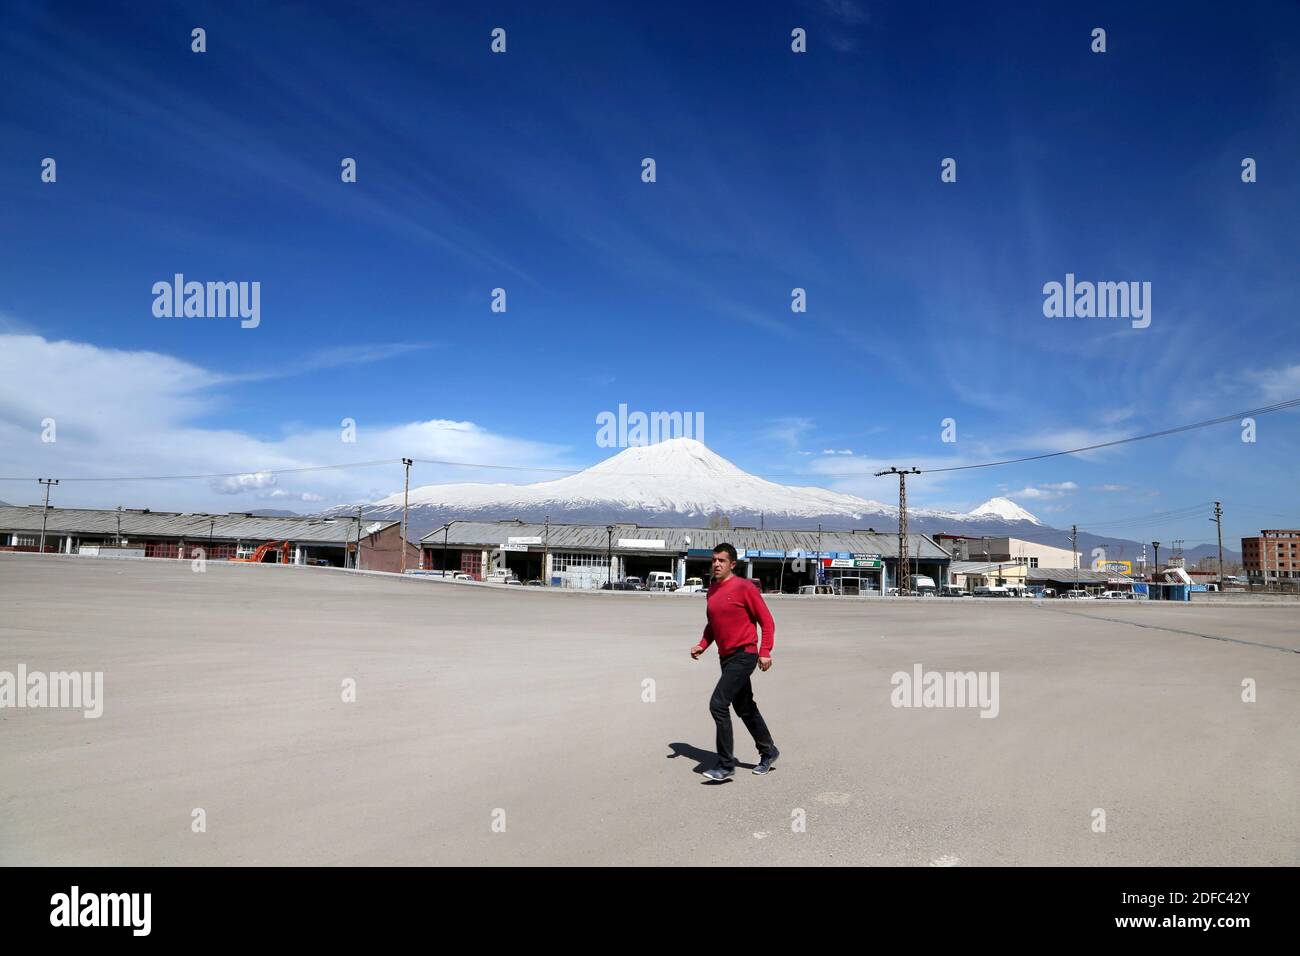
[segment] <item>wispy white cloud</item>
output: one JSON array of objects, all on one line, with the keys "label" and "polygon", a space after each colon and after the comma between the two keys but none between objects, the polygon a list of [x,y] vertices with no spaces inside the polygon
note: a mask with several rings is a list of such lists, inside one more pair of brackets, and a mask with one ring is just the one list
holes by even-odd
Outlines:
[{"label": "wispy white cloud", "polygon": [[383,361],[413,352],[437,347],[434,343],[372,343],[330,347],[307,353],[304,357],[279,364],[274,368],[217,375],[215,381],[221,383],[241,383],[279,379],[296,375],[378,362]]},{"label": "wispy white cloud", "polygon": [[761,438],[781,444],[792,450],[796,449],[803,437],[815,428],[814,419],[807,417],[790,416],[776,419],[770,422],[766,428],[759,434]]},{"label": "wispy white cloud", "polygon": [[[52,341],[37,335],[0,334],[0,476],[98,477],[221,474],[233,477],[204,481],[63,482],[56,498],[63,505],[110,506],[117,505],[190,510],[238,510],[240,497],[323,505],[381,498],[402,485],[401,457],[507,464],[534,463],[540,468],[573,467],[562,446],[491,433],[473,422],[436,419],[402,422],[357,422],[354,442],[345,441],[341,428],[299,424],[285,427],[281,436],[267,440],[233,428],[203,427],[195,423],[222,413],[236,377],[157,352],[109,349],[82,342]],[[416,464],[412,483],[500,480],[500,471]],[[24,504],[33,499],[35,486],[6,481],[0,485],[0,499]],[[282,473],[318,465],[391,459],[391,466]],[[370,360],[363,351],[338,350],[320,361]],[[553,474],[518,472],[517,481],[540,480]],[[47,419],[53,421],[53,442],[41,441]]]},{"label": "wispy white cloud", "polygon": [[832,18],[846,24],[865,24],[869,19],[869,15],[866,9],[855,0],[822,0],[822,8]]},{"label": "wispy white cloud", "polygon": [[1284,401],[1300,397],[1300,363],[1275,369],[1260,370],[1252,376],[1263,398],[1269,402]]},{"label": "wispy white cloud", "polygon": [[1073,480],[1055,483],[1045,483],[1035,486],[1029,486],[1016,490],[1007,492],[1006,496],[1013,499],[1049,500],[1063,497],[1072,492],[1078,490],[1079,486]]}]

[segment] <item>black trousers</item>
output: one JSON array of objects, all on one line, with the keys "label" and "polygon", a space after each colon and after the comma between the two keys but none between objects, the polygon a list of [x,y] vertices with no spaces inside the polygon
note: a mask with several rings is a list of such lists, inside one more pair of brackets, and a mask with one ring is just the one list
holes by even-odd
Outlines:
[{"label": "black trousers", "polygon": [[719,766],[725,770],[734,770],[736,766],[732,723],[729,708],[733,707],[744,723],[762,756],[773,754],[777,749],[754,700],[750,677],[758,663],[758,654],[753,652],[738,651],[720,660],[721,676],[710,700],[710,711],[716,723],[716,747],[719,757]]}]

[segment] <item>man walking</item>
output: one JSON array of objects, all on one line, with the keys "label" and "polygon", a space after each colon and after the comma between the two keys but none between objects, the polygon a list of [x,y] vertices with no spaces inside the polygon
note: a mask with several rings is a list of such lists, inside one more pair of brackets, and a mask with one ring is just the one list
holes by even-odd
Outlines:
[{"label": "man walking", "polygon": [[[733,574],[738,554],[732,545],[723,542],[713,549],[712,562],[713,583],[709,587],[707,599],[707,624],[700,642],[691,648],[692,659],[698,659],[712,642],[717,644],[721,668],[721,676],[710,700],[710,711],[716,723],[716,746],[720,765],[705,772],[706,782],[718,782],[734,777],[736,764],[730,707],[734,707],[754,740],[761,759],[752,772],[761,775],[771,772],[779,754],[753,697],[750,676],[756,667],[765,672],[772,667],[771,652],[774,642],[775,624],[758,587],[751,581]],[[756,622],[762,629],[761,647],[756,630]]]}]

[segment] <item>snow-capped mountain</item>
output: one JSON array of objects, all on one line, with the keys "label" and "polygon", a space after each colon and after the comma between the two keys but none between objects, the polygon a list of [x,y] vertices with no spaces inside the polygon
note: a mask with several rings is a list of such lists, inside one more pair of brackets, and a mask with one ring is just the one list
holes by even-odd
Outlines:
[{"label": "snow-capped mountain", "polygon": [[[504,483],[456,483],[421,486],[410,490],[410,534],[414,538],[452,519],[510,519],[582,522],[627,521],[645,525],[685,526],[706,524],[714,514],[726,515],[732,525],[774,528],[875,528],[882,531],[896,529],[897,506],[817,487],[783,485],[747,473],[693,438],[675,438],[651,445],[630,447],[583,471],[559,479],[520,485]],[[1042,524],[1036,517],[1006,498],[993,498],[968,513],[909,508],[909,527],[916,531],[1008,532]],[[366,514],[375,517],[400,516],[404,496],[399,492],[366,506]]]},{"label": "snow-capped mountain", "polygon": [[1019,522],[1026,521],[1036,525],[1042,526],[1042,522],[1029,512],[1005,497],[993,497],[962,517],[969,520],[974,520],[986,518],[1011,522]]}]

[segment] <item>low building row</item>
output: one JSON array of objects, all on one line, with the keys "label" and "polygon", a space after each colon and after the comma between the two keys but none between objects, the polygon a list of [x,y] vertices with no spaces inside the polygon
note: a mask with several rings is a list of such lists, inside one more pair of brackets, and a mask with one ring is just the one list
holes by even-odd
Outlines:
[{"label": "low building row", "polygon": [[[509,519],[504,521],[452,521],[422,537],[422,569],[463,572],[480,580],[495,570],[509,572],[522,581],[539,580],[551,586],[588,589],[634,576],[646,580],[652,572],[668,572],[681,585],[691,578],[709,579],[713,548],[726,541],[736,548],[739,560],[737,573],[760,582],[765,591],[797,592],[800,586],[833,582],[842,593],[883,594],[898,584],[898,535],[871,531],[829,531],[647,527],[631,523],[589,524],[567,523],[531,523]],[[951,556],[928,535],[908,535],[906,557],[910,574],[929,578],[937,589],[947,583]]]},{"label": "low building row", "polygon": [[[287,559],[289,563],[390,571],[402,571],[401,523],[345,516],[331,517],[277,517],[239,513],[157,512],[146,509],[75,509],[35,506],[0,506],[0,551],[84,554],[105,557],[147,557],[191,560],[200,556],[215,561],[258,556],[269,562]],[[420,557],[419,547],[407,542],[407,567],[418,567]]]}]

